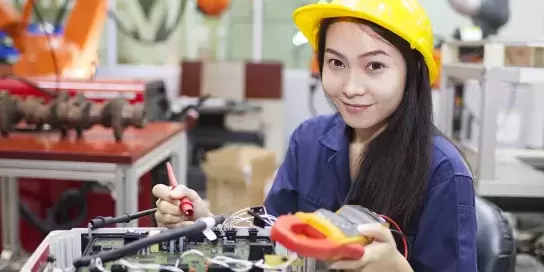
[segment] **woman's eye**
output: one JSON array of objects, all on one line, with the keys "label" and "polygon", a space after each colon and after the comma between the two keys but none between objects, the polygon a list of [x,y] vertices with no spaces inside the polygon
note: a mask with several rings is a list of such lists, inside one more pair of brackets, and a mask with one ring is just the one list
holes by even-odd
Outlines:
[{"label": "woman's eye", "polygon": [[381,63],[377,62],[374,62],[370,63],[367,67],[367,69],[374,70],[378,70],[384,67],[385,66]]},{"label": "woman's eye", "polygon": [[340,61],[336,59],[333,59],[329,60],[329,63],[334,67],[344,67],[344,64]]}]

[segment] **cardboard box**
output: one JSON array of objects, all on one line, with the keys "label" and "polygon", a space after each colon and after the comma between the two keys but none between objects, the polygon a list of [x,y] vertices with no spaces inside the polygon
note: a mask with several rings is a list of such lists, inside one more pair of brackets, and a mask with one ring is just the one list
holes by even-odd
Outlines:
[{"label": "cardboard box", "polygon": [[207,197],[210,203],[210,209],[212,213],[227,215],[247,207],[262,205],[265,197],[265,187],[274,176],[277,168],[275,152],[254,146],[232,145],[207,152],[205,163],[201,164],[206,175],[207,187]]}]

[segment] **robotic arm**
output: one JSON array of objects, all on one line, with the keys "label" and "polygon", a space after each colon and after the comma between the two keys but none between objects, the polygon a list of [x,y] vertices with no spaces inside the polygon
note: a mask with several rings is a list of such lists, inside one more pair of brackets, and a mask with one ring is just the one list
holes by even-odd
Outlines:
[{"label": "robotic arm", "polygon": [[19,61],[14,64],[12,70],[17,76],[29,77],[49,76],[56,75],[77,78],[87,78],[93,76],[97,58],[97,51],[102,30],[107,18],[107,0],[77,0],[74,5],[64,27],[64,34],[51,36],[45,35],[27,35],[26,29],[37,0],[26,0],[21,14],[12,6],[9,0],[0,0],[0,30],[5,32],[14,40],[14,46],[22,53]]},{"label": "robotic arm", "polygon": [[500,28],[508,22],[510,15],[509,0],[448,0],[452,8],[460,14],[472,19],[473,23],[481,29],[483,38],[496,34]]}]

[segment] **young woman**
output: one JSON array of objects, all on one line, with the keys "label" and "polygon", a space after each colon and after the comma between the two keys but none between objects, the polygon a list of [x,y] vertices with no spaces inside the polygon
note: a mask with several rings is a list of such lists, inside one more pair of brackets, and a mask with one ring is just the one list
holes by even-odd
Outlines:
[{"label": "young woman", "polygon": [[[477,271],[475,236],[476,232],[475,195],[471,173],[459,151],[433,127],[432,120],[431,84],[437,79],[437,69],[432,56],[433,38],[429,18],[416,0],[334,0],[330,3],[314,4],[298,8],[293,15],[295,23],[317,51],[324,92],[337,110],[336,114],[316,117],[302,123],[293,133],[287,154],[265,203],[268,212],[276,216],[299,211],[311,212],[321,208],[335,210],[346,204],[356,204],[392,218],[408,236],[411,245],[410,258],[406,261],[396,247],[395,240],[389,230],[381,226],[362,226],[363,233],[374,237],[374,242],[368,246],[362,261],[333,263],[334,268],[364,271],[457,271],[468,272]],[[181,215],[173,200],[186,195],[194,201],[197,217],[209,215],[196,193],[184,187],[171,192],[168,187],[159,185],[152,191],[159,198],[156,218],[160,224],[172,227],[185,220]]]}]

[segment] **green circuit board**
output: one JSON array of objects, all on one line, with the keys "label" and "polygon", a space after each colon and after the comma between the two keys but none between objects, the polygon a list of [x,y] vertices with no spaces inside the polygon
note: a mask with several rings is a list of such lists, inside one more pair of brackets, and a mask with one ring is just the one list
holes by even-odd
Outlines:
[{"label": "green circuit board", "polygon": [[[153,245],[141,250],[132,256],[128,256],[122,259],[132,264],[160,264],[164,266],[172,266],[180,268],[186,271],[196,272],[219,271],[230,271],[224,267],[216,264],[210,264],[208,260],[216,256],[222,256],[229,257],[234,259],[256,261],[263,258],[264,254],[274,254],[274,246],[268,238],[260,238],[250,240],[245,237],[238,237],[235,239],[228,239],[225,237],[220,237],[215,241],[210,241],[206,239],[197,242],[185,239],[172,242],[173,241]],[[125,241],[120,236],[94,236],[88,245],[86,254],[107,251],[121,247],[125,245]],[[121,265],[118,261],[103,264],[104,268],[110,271],[114,265]],[[182,254],[193,250],[197,251],[200,254]],[[255,258],[255,250],[259,251],[258,259],[251,260],[252,256]],[[91,271],[88,267],[79,271]],[[155,271],[151,269],[147,271]]]}]

